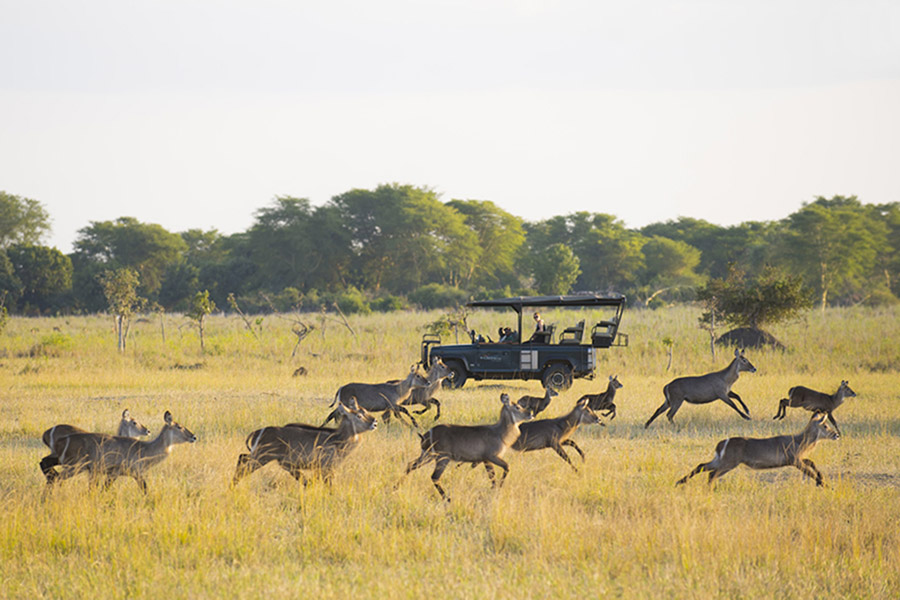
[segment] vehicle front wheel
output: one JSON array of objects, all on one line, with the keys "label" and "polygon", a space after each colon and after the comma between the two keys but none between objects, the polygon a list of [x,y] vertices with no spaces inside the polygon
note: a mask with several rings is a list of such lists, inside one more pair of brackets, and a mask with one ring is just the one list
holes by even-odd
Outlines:
[{"label": "vehicle front wheel", "polygon": [[443,387],[451,389],[457,389],[462,387],[465,383],[467,379],[467,372],[463,363],[457,360],[448,360],[445,364],[450,370],[450,374],[442,383]]},{"label": "vehicle front wheel", "polygon": [[567,364],[559,363],[553,363],[545,368],[542,375],[542,383],[545,388],[550,388],[559,392],[563,392],[569,389],[573,382],[573,377],[572,370]]}]

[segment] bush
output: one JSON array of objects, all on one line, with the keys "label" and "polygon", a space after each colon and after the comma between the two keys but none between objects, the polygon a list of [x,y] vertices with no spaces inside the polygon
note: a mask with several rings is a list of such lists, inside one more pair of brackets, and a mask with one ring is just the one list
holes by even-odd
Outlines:
[{"label": "bush", "polygon": [[466,291],[453,286],[449,286],[433,283],[421,287],[409,294],[410,301],[417,304],[424,309],[450,308],[458,306],[465,303],[468,299],[469,295]]},{"label": "bush", "polygon": [[407,308],[407,303],[402,298],[391,295],[387,295],[373,300],[370,304],[372,310],[379,312],[389,312],[401,310]]}]

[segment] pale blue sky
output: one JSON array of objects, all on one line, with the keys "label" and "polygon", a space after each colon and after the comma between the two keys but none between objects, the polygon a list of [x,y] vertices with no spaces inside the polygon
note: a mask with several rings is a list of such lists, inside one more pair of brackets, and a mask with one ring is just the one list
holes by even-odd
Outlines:
[{"label": "pale blue sky", "polygon": [[443,198],[488,199],[529,221],[581,210],[613,213],[633,227],[686,215],[722,224],[783,218],[817,195],[854,194],[871,203],[900,201],[900,3],[891,1],[767,0],[513,2],[504,0],[331,2],[272,1],[0,1],[0,190],[41,201],[52,215],[54,231],[49,242],[68,252],[81,226],[128,215],[178,231],[194,227],[232,233],[248,228],[254,211],[280,195],[307,197],[316,205],[352,188],[394,182],[433,187]]}]

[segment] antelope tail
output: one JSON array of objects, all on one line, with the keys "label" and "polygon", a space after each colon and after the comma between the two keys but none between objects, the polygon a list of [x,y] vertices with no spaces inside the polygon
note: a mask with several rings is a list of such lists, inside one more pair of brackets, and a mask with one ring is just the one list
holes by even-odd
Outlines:
[{"label": "antelope tail", "polygon": [[341,386],[337,391],[335,395],[335,397],[331,404],[330,403],[329,408],[333,407],[340,399],[341,393],[343,389],[344,386]]}]

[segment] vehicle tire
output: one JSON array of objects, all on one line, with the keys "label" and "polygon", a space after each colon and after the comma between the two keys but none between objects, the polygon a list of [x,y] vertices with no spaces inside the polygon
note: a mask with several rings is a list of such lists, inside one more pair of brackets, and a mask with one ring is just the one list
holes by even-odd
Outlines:
[{"label": "vehicle tire", "polygon": [[463,363],[458,360],[449,360],[445,363],[452,373],[443,381],[442,385],[444,388],[455,389],[461,388],[465,383],[467,379],[467,372]]},{"label": "vehicle tire", "polygon": [[571,367],[567,364],[563,363],[552,363],[545,368],[542,375],[542,383],[545,388],[550,388],[559,392],[563,392],[569,389],[573,382],[573,376]]}]

